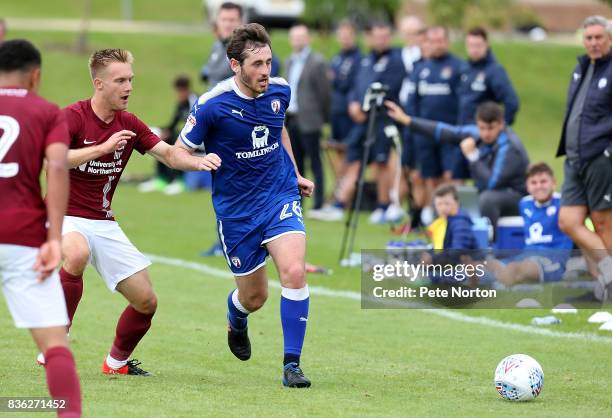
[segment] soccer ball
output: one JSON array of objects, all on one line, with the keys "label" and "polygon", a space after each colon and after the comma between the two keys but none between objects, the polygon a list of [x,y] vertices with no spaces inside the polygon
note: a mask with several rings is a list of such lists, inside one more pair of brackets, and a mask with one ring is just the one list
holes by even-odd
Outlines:
[{"label": "soccer ball", "polygon": [[544,374],[542,368],[538,362],[530,356],[523,354],[514,354],[504,358],[498,365],[496,369],[494,379],[495,387],[499,393],[504,399],[512,401],[527,401],[535,399],[540,393],[543,387],[544,379]]}]

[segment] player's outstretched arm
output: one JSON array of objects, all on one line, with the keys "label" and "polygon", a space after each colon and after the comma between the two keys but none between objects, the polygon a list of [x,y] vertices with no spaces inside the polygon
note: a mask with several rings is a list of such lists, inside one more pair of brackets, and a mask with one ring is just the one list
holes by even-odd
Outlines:
[{"label": "player's outstretched arm", "polygon": [[108,140],[98,145],[76,149],[69,150],[68,155],[68,168],[74,168],[107,154],[112,153],[124,147],[129,139],[133,138],[136,134],[134,132],[127,130],[122,130],[112,135]]},{"label": "player's outstretched arm", "polygon": [[187,171],[209,171],[218,169],[221,164],[221,160],[215,153],[210,153],[203,157],[193,156],[193,150],[186,148],[181,141],[177,141],[175,145],[173,146],[161,141],[147,152],[168,167],[178,170]]},{"label": "player's outstretched arm", "polygon": [[63,218],[65,214],[67,206],[69,190],[69,181],[67,161],[67,155],[68,149],[67,145],[60,143],[53,143],[46,148],[45,155],[47,164],[47,191],[46,202],[48,221],[47,238],[46,242],[42,245],[35,264],[33,267],[39,274],[38,279],[41,281],[47,278],[59,264],[61,260],[61,247],[60,243]]},{"label": "player's outstretched arm", "polygon": [[402,108],[398,104],[386,99],[384,103],[387,109],[387,115],[395,121],[401,124],[408,126],[412,123],[412,118],[404,112]]},{"label": "player's outstretched arm", "polygon": [[298,185],[302,194],[306,197],[310,197],[312,195],[315,186],[313,182],[301,176],[298,169],[293,153],[289,135],[287,130],[285,126],[283,126],[282,133],[282,143],[294,166],[294,168],[298,181]]}]

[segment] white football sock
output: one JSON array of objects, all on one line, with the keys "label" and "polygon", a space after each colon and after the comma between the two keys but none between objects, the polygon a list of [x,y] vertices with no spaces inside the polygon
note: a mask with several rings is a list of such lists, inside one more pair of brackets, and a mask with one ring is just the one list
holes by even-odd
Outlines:
[{"label": "white football sock", "polygon": [[606,256],[598,263],[598,267],[601,274],[600,279],[604,285],[608,285],[608,284],[612,283],[612,256]]},{"label": "white football sock", "polygon": [[108,366],[114,369],[119,369],[127,364],[127,360],[117,360],[110,356],[110,355],[111,354],[107,355],[106,362]]}]

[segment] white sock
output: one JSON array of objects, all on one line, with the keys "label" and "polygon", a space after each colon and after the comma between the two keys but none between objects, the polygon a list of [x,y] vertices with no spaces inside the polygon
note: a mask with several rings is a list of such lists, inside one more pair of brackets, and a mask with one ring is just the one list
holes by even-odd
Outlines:
[{"label": "white sock", "polygon": [[601,274],[601,280],[605,286],[612,283],[612,256],[606,256],[598,263],[598,267]]},{"label": "white sock", "polygon": [[115,369],[119,369],[127,364],[127,360],[117,360],[112,357],[108,353],[106,360],[107,365],[112,368]]},{"label": "white sock", "polygon": [[238,298],[238,289],[235,289],[233,293],[232,294],[232,301],[235,307],[241,312],[245,314],[250,314],[250,311],[249,311],[245,308],[243,306],[240,302]]}]

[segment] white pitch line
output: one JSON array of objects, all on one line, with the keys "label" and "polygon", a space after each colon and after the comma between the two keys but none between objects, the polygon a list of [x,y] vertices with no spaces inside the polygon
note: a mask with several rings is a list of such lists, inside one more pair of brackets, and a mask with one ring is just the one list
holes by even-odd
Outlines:
[{"label": "white pitch line", "polygon": [[[441,309],[418,309],[420,312],[432,314],[449,319],[464,322],[488,326],[503,329],[544,336],[553,337],[574,339],[597,342],[608,344],[612,344],[612,338],[595,334],[586,333],[564,332],[552,330],[545,328],[539,328],[532,326],[506,322],[481,316],[474,316],[466,315],[456,311]],[[209,266],[205,264],[174,258],[151,254],[146,254],[152,261],[157,263],[189,269],[203,273],[215,277],[225,279],[233,279],[234,276],[228,271]],[[318,295],[361,301],[361,295],[359,292],[330,289],[325,287],[308,285],[310,293]],[[269,286],[274,288],[281,289],[280,283],[273,280],[269,282]]]}]

